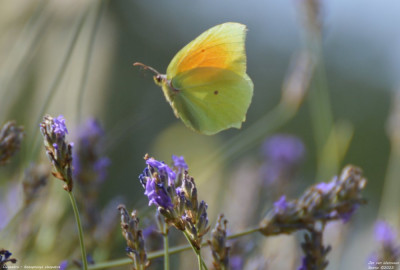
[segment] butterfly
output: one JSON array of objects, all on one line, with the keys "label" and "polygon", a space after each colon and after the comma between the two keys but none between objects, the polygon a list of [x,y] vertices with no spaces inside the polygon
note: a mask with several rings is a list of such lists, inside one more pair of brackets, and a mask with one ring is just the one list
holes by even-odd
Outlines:
[{"label": "butterfly", "polygon": [[161,86],[165,96],[172,108],[176,117],[181,119],[186,126],[202,134],[211,135],[229,128],[240,128],[246,118],[246,114],[251,102],[253,93],[253,82],[246,73],[246,59],[245,48],[246,26],[240,23],[228,22],[213,27],[204,32],[178,52],[169,64],[166,74],[161,74],[153,68],[137,62],[133,66],[141,66],[155,73],[154,80],[157,85]]}]

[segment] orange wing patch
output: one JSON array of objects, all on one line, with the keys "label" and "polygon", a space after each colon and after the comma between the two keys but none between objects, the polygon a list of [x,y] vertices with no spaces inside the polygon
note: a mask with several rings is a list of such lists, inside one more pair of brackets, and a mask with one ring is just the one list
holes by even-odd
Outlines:
[{"label": "orange wing patch", "polygon": [[222,40],[215,40],[211,43],[207,40],[205,40],[196,46],[195,50],[191,51],[190,50],[190,54],[183,58],[180,63],[178,63],[177,73],[181,73],[188,70],[199,67],[213,67],[226,69],[230,63],[229,58],[229,46]]},{"label": "orange wing patch", "polygon": [[244,25],[237,23],[223,23],[225,24],[218,25],[208,30],[184,47],[182,50],[178,52],[169,65],[167,71],[167,76],[170,80],[177,75],[185,71],[200,67],[212,67],[231,70],[242,75],[246,70],[246,58],[244,45],[246,28]]}]

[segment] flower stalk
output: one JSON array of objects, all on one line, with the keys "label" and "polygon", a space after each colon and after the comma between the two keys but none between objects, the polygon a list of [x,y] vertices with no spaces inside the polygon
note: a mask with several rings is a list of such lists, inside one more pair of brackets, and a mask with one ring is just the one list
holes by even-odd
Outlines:
[{"label": "flower stalk", "polygon": [[121,218],[121,222],[122,236],[126,239],[127,245],[126,249],[128,257],[130,257],[133,262],[134,267],[132,268],[135,270],[144,270],[150,265],[150,261],[147,259],[147,255],[144,246],[144,240],[142,230],[139,230],[139,219],[137,216],[137,212],[133,211],[130,216],[124,205],[119,205],[118,209],[120,212]]},{"label": "flower stalk", "polygon": [[82,226],[80,217],[76,201],[74,196],[72,192],[68,192],[69,197],[72,205],[75,218],[78,231],[80,247],[81,251],[83,266],[84,269],[86,270],[88,269],[88,265],[86,252],[84,240],[84,236]]},{"label": "flower stalk", "polygon": [[156,217],[158,228],[161,233],[163,237],[163,241],[164,261],[164,270],[169,270],[169,264],[170,266],[169,257],[169,242],[168,235],[169,229],[168,225],[164,222],[164,220],[158,211],[157,213],[156,211]]},{"label": "flower stalk", "polygon": [[[93,265],[89,266],[89,270],[108,269],[113,267],[117,267],[127,265],[131,263],[131,259],[127,259],[119,259],[111,261],[100,263]],[[260,231],[260,229],[257,225],[256,227],[252,227],[240,232],[227,236],[227,239],[235,239],[244,236],[252,234]],[[192,245],[182,245],[174,247],[169,248],[169,255],[177,254],[178,253],[192,249]],[[148,259],[151,260],[165,256],[165,252],[163,248],[163,250],[156,251],[148,253]],[[205,241],[201,243],[201,247],[205,247],[209,245],[209,243]]]},{"label": "flower stalk", "polygon": [[88,270],[88,265],[84,240],[83,231],[78,209],[75,198],[72,192],[73,186],[73,178],[72,153],[73,143],[67,143],[65,138],[68,133],[64,117],[61,115],[56,118],[46,115],[40,125],[40,130],[44,139],[44,144],[46,151],[46,153],[53,167],[54,171],[52,172],[53,176],[59,179],[65,183],[64,188],[68,193],[74,213],[75,218],[78,230],[79,240],[82,258],[82,261],[84,270]]},{"label": "flower stalk", "polygon": [[222,214],[218,218],[217,223],[215,227],[212,231],[212,239],[208,241],[211,248],[213,259],[214,259],[213,264],[216,270],[225,270],[229,269],[229,255],[230,247],[227,246],[227,221]]}]

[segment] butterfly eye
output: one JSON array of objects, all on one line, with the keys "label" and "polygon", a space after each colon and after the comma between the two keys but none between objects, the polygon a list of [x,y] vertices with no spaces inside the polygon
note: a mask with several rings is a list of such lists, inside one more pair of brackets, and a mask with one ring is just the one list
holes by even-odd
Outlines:
[{"label": "butterfly eye", "polygon": [[161,84],[163,80],[163,78],[161,74],[158,74],[154,76],[154,80],[156,84],[161,85]]}]

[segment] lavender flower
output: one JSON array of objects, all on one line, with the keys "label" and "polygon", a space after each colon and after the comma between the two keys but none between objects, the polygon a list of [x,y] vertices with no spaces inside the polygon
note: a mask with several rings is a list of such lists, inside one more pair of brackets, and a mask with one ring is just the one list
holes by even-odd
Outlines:
[{"label": "lavender flower", "polygon": [[40,192],[44,187],[47,183],[48,179],[50,175],[50,170],[47,166],[43,165],[38,165],[32,164],[25,172],[25,177],[22,183],[23,185],[24,201],[25,205],[29,204],[37,198]]},{"label": "lavender flower", "polygon": [[68,144],[65,139],[65,136],[68,132],[66,127],[64,118],[60,115],[55,119],[48,115],[46,115],[43,120],[40,124],[40,130],[43,136],[46,153],[54,168],[56,172],[52,172],[53,176],[65,182],[66,184],[64,187],[65,190],[71,192],[73,187],[72,172],[72,153],[73,143]]},{"label": "lavender flower", "polygon": [[310,269],[321,270],[325,269],[328,265],[328,261],[326,259],[327,254],[330,252],[331,248],[330,246],[324,247],[322,240],[322,231],[314,228],[309,228],[309,234],[305,234],[303,243],[301,245],[303,251],[305,255],[302,259],[301,265],[297,270],[312,270]]},{"label": "lavender flower", "polygon": [[335,186],[336,179],[334,179],[334,180],[328,183],[322,182],[316,185],[315,188],[322,192],[324,194],[328,194]]},{"label": "lavender flower", "polygon": [[233,256],[231,256],[229,265],[231,270],[242,270],[244,265],[244,262],[242,257],[237,255]]},{"label": "lavender flower", "polygon": [[390,245],[394,243],[395,243],[396,237],[396,233],[393,228],[391,228],[387,222],[381,220],[376,222],[375,227],[374,233],[376,241],[381,243],[386,246]]},{"label": "lavender flower", "polygon": [[262,168],[262,173],[267,183],[272,183],[278,180],[289,179],[293,177],[298,167],[304,159],[305,152],[305,148],[301,140],[294,136],[282,134],[276,135],[269,138],[265,141],[262,148],[265,159],[265,163]]},{"label": "lavender flower", "polygon": [[134,210],[130,216],[124,205],[119,205],[118,209],[121,215],[121,222],[122,234],[126,240],[128,247],[126,248],[127,254],[133,261],[134,265],[134,269],[144,269],[148,267],[150,263],[147,258],[147,255],[144,246],[144,240],[142,232],[139,228],[139,220],[137,216],[137,212]]},{"label": "lavender flower", "polygon": [[319,183],[306,190],[302,196],[298,200],[287,201],[285,197],[281,197],[280,200],[274,203],[274,207],[267,215],[261,223],[261,232],[266,235],[271,235],[285,233],[291,233],[300,229],[306,229],[310,228],[310,224],[315,224],[319,222],[325,223],[331,220],[339,220],[348,221],[359,205],[366,203],[361,195],[361,191],[365,188],[366,180],[362,175],[361,169],[353,166],[348,166],[342,170],[340,177],[336,177],[329,183]]},{"label": "lavender flower", "polygon": [[22,126],[17,126],[14,121],[6,122],[0,131],[0,166],[5,165],[14,154],[19,150],[24,134],[24,130]]},{"label": "lavender flower", "polygon": [[172,157],[173,163],[175,167],[180,168],[187,170],[188,168],[188,166],[185,161],[183,156],[177,157],[179,156],[172,155]]},{"label": "lavender flower", "polygon": [[160,177],[168,179],[168,184],[171,185],[172,185],[176,178],[176,173],[167,165],[163,162],[158,161],[153,158],[148,158],[150,159],[146,160],[146,164],[147,164],[154,168],[158,170]]},{"label": "lavender flower", "polygon": [[63,115],[59,115],[58,117],[53,119],[53,129],[54,133],[59,134],[59,135],[64,137],[68,132],[65,122],[64,116]]},{"label": "lavender flower", "polygon": [[275,135],[267,139],[264,143],[263,148],[265,157],[273,162],[281,163],[294,164],[298,163],[304,156],[305,151],[304,146],[300,139],[294,136],[285,134],[278,134],[280,135]]},{"label": "lavender flower", "polygon": [[110,160],[102,154],[103,146],[104,132],[99,123],[94,119],[89,119],[80,129],[78,136],[73,158],[74,178],[79,188],[78,196],[86,201],[83,208],[84,218],[83,222],[86,229],[93,231],[96,229],[96,225],[100,222],[99,210],[97,204],[100,187],[107,175],[107,169],[110,164]]},{"label": "lavender flower", "polygon": [[365,188],[366,180],[362,175],[361,169],[353,166],[346,166],[339,177],[334,177],[332,181],[328,183],[319,183],[306,190],[302,196],[297,200],[287,201],[284,195],[278,201],[274,203],[274,208],[269,212],[260,225],[260,232],[265,235],[289,234],[299,230],[306,230],[309,232],[304,235],[304,240],[302,247],[305,255],[299,270],[314,269],[322,270],[326,268],[328,264],[326,257],[330,250],[330,247],[325,247],[322,240],[323,232],[325,226],[328,221],[341,219],[347,221],[354,212],[357,207],[365,202],[361,195],[361,191]]},{"label": "lavender flower", "polygon": [[14,258],[11,258],[12,253],[7,250],[3,249],[1,249],[0,252],[0,269],[8,269],[7,265],[6,264],[10,262],[12,263],[16,263],[18,261]]},{"label": "lavender flower", "polygon": [[211,248],[213,259],[213,264],[216,270],[221,270],[229,268],[229,253],[230,247],[228,247],[226,242],[227,240],[227,220],[223,219],[222,213],[218,218],[217,223],[215,227],[212,231],[212,239],[208,241]]},{"label": "lavender flower", "polygon": [[61,262],[59,266],[59,269],[62,270],[66,270],[68,266],[68,262],[69,261],[65,260]]},{"label": "lavender flower", "polygon": [[373,262],[380,262],[384,261],[395,262],[400,260],[400,244],[396,243],[397,233],[387,222],[381,220],[376,222],[374,230],[375,241],[379,243],[379,249],[372,254],[370,260]]},{"label": "lavender flower", "polygon": [[172,208],[173,206],[171,199],[168,194],[166,189],[163,184],[164,183],[156,183],[156,177],[152,178],[149,178],[146,183],[145,190],[145,195],[148,196],[149,201],[149,205],[153,204],[159,207],[166,208],[164,209]]},{"label": "lavender flower", "polygon": [[307,261],[306,257],[303,257],[301,261],[301,265],[299,266],[298,270],[308,270]]},{"label": "lavender flower", "polygon": [[183,179],[181,188],[182,192],[178,196],[180,205],[184,205],[184,212],[182,216],[182,219],[185,224],[185,231],[189,236],[190,240],[194,246],[198,249],[200,249],[203,236],[208,232],[209,228],[208,222],[207,211],[208,206],[203,200],[198,204],[197,193],[197,189],[195,185],[194,179],[187,174],[186,173]]},{"label": "lavender flower", "polygon": [[159,231],[157,229],[156,225],[152,224],[149,226],[148,226],[144,229],[143,230],[143,235],[145,239],[149,237],[149,238],[155,234],[160,235]]},{"label": "lavender flower", "polygon": [[287,209],[288,205],[286,198],[286,197],[284,194],[278,201],[274,203],[274,210],[276,214],[283,213]]},{"label": "lavender flower", "polygon": [[182,157],[174,157],[174,165],[173,169],[163,162],[145,156],[147,166],[139,177],[141,183],[145,190],[145,194],[149,199],[149,205],[156,205],[158,211],[164,218],[166,224],[175,226],[179,230],[184,231],[189,238],[191,242],[196,248],[200,249],[202,236],[209,230],[207,212],[207,205],[204,201],[198,202],[197,195],[197,189],[193,178],[188,175],[187,170],[187,165]]},{"label": "lavender flower", "polygon": [[[110,164],[110,159],[102,155],[102,146],[104,135],[104,131],[95,119],[89,119],[81,129],[77,139],[76,150],[74,156],[74,176],[78,184],[80,184],[83,188],[97,191],[98,187],[94,189],[93,186],[98,186],[107,176],[107,169]],[[87,194],[88,190],[84,193]]]}]

